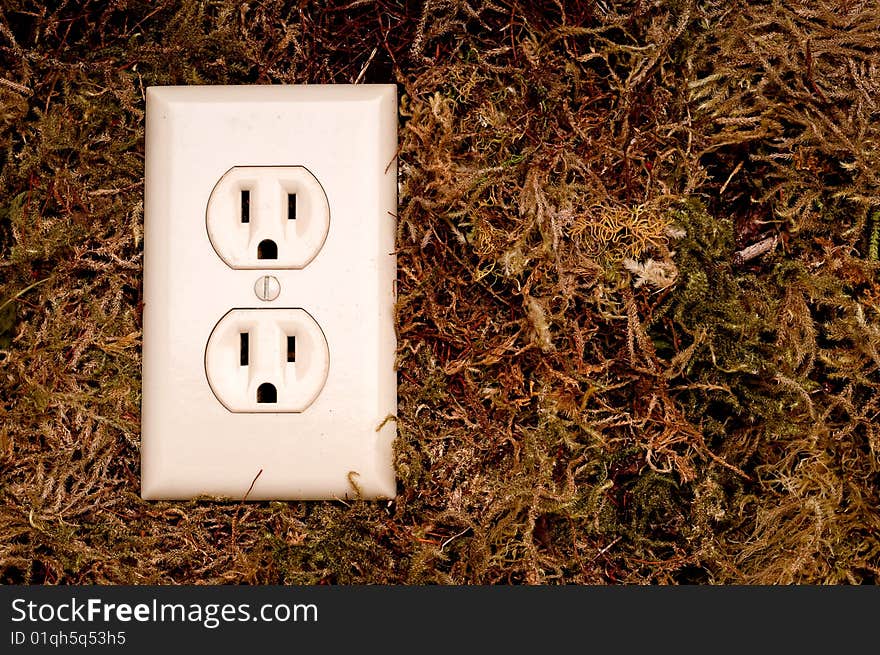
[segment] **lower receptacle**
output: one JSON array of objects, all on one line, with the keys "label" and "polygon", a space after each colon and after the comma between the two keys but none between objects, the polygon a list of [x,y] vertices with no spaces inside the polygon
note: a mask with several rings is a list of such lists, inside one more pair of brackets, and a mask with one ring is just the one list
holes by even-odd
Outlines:
[{"label": "lower receptacle", "polygon": [[329,371],[330,355],[326,338],[318,323],[304,309],[233,309],[216,324],[207,343],[205,355],[205,370],[210,387],[220,403],[232,412],[301,412],[310,406],[323,388]]}]

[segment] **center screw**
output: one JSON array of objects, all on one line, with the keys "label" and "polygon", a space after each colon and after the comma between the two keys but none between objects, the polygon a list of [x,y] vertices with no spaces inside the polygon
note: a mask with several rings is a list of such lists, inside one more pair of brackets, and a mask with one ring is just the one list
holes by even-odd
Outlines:
[{"label": "center screw", "polygon": [[254,286],[254,290],[257,297],[264,301],[271,301],[276,299],[279,295],[281,290],[279,281],[275,276],[265,275],[257,279]]}]

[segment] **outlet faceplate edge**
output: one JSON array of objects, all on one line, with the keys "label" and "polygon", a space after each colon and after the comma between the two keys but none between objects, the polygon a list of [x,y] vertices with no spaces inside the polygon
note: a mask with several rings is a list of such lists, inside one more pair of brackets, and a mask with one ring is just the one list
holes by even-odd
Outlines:
[{"label": "outlet faceplate edge", "polygon": [[[270,85],[232,86],[149,87],[147,94],[145,190],[141,493],[144,499],[186,499],[203,496],[256,500],[310,500],[359,497],[368,499],[393,498],[396,492],[392,450],[397,402],[394,317],[396,265],[395,245],[397,202],[397,94],[395,85]],[[212,329],[229,310],[257,306],[269,308],[300,307],[314,317],[327,337],[332,365],[323,389],[311,406],[301,413],[232,414],[216,400],[205,376],[204,353]],[[233,166],[305,166],[320,181],[330,206],[330,228],[321,251],[300,270],[234,270],[219,258],[210,243],[205,222],[207,201],[218,180]],[[255,280],[269,273],[281,282],[278,298],[266,303],[254,297]]]}]

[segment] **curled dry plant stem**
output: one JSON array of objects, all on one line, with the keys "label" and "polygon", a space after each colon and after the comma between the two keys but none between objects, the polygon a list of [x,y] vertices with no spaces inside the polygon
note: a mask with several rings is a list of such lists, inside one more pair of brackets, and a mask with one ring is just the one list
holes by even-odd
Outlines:
[{"label": "curled dry plant stem", "polygon": [[236,511],[232,524],[231,536],[233,549],[235,549],[237,542],[237,526],[238,520],[241,510],[248,498],[257,480],[264,470],[260,469],[255,476],[243,497]]}]

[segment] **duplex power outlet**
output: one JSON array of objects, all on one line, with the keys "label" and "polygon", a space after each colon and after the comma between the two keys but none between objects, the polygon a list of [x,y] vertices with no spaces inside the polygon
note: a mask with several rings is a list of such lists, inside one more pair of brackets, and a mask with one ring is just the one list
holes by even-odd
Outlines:
[{"label": "duplex power outlet", "polygon": [[202,496],[257,500],[274,499],[390,498],[396,495],[391,446],[395,435],[396,387],[394,335],[397,99],[395,85],[279,85],[275,86],[152,87],[147,90],[146,138],[142,432],[142,496],[147,499],[185,499]]}]

